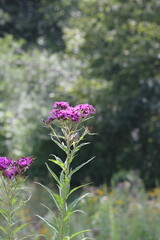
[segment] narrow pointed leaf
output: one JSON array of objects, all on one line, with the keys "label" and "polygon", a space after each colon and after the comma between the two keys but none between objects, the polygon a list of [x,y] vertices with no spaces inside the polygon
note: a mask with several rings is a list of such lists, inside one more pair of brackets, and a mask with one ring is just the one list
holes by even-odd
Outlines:
[{"label": "narrow pointed leaf", "polygon": [[76,233],[71,236],[70,239],[71,239],[78,235],[82,233],[92,231],[89,229],[85,229],[87,230],[83,230]]},{"label": "narrow pointed leaf", "polygon": [[55,157],[56,160],[62,163],[64,162],[60,159],[60,158],[53,154],[50,154]]},{"label": "narrow pointed leaf", "polygon": [[7,218],[8,212],[6,210],[0,209],[0,213],[6,220]]},{"label": "narrow pointed leaf", "polygon": [[0,225],[0,230],[2,230],[6,235],[7,233],[7,231],[1,226]]},{"label": "narrow pointed leaf", "polygon": [[50,168],[46,162],[46,164],[47,168],[55,180],[56,180],[59,185],[61,185],[61,184],[57,176]]},{"label": "narrow pointed leaf", "polygon": [[30,223],[25,223],[21,225],[16,228],[13,232],[13,234],[17,233],[19,231],[25,227],[25,226],[29,224]]},{"label": "narrow pointed leaf", "polygon": [[[86,145],[90,144],[90,142],[85,142],[87,143],[82,143],[76,147],[75,147],[73,151],[74,153],[78,152],[81,148],[82,147]],[[74,144],[74,143],[73,142],[73,144]]]},{"label": "narrow pointed leaf", "polygon": [[63,200],[60,196],[56,194],[49,188],[40,183],[37,182],[37,184],[38,184],[48,191],[54,201],[56,205],[59,210],[60,211],[61,211],[61,207],[63,204]]},{"label": "narrow pointed leaf", "polygon": [[86,162],[80,165],[76,168],[73,170],[72,170],[70,174],[71,174],[71,176],[80,169],[94,159],[96,157],[93,157]]},{"label": "narrow pointed leaf", "polygon": [[88,193],[84,194],[83,196],[81,196],[73,201],[69,206],[68,211],[69,212],[73,210],[74,208],[78,203],[80,201],[88,195],[90,194]]},{"label": "narrow pointed leaf", "polygon": [[36,215],[36,216],[46,223],[49,227],[50,227],[55,231],[57,232],[58,231],[55,226],[54,226],[46,219],[38,215]]},{"label": "narrow pointed leaf", "polygon": [[76,187],[70,191],[67,197],[68,198],[73,192],[77,190],[90,184],[91,183],[86,183],[88,184],[81,185],[77,187]]},{"label": "narrow pointed leaf", "polygon": [[40,204],[43,206],[52,214],[57,225],[57,230],[59,227],[59,223],[58,219],[55,214],[50,208],[43,204]]},{"label": "narrow pointed leaf", "polygon": [[53,159],[50,159],[48,160],[54,163],[59,166],[64,170],[65,168],[64,164],[58,161]]},{"label": "narrow pointed leaf", "polygon": [[86,213],[84,211],[78,210],[74,210],[76,211],[68,212],[66,216],[63,220],[63,222],[66,222],[72,214],[77,213],[75,212]]},{"label": "narrow pointed leaf", "polygon": [[52,137],[51,137],[54,142],[65,152],[68,152],[68,150],[67,146],[63,143],[63,144],[59,142]]}]

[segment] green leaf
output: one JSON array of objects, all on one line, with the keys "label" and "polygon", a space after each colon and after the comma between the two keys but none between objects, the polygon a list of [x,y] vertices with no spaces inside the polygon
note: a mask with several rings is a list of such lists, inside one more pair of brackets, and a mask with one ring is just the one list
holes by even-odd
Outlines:
[{"label": "green leaf", "polygon": [[56,140],[51,136],[51,138],[63,151],[67,153],[68,152],[68,148],[67,147],[63,142],[61,143]]},{"label": "green leaf", "polygon": [[50,168],[46,162],[46,164],[47,168],[53,177],[57,182],[61,187],[61,184],[57,176]]},{"label": "green leaf", "polygon": [[49,221],[42,217],[38,215],[36,215],[36,216],[46,223],[49,227],[51,227],[54,231],[58,232],[58,231],[55,226],[52,225]]},{"label": "green leaf", "polygon": [[93,157],[86,162],[80,165],[76,168],[70,172],[70,174],[71,176],[80,169],[94,159],[96,157]]},{"label": "green leaf", "polygon": [[11,205],[15,204],[17,201],[18,200],[17,197],[13,197],[11,203]]},{"label": "green leaf", "polygon": [[38,184],[48,191],[55,203],[59,211],[61,211],[61,209],[63,205],[63,198],[62,200],[61,196],[58,195],[52,191],[52,190],[40,183],[36,182]]},{"label": "green leaf", "polygon": [[50,161],[61,167],[64,171],[65,170],[65,166],[64,163],[62,163],[58,161],[53,159],[49,159],[49,161]]},{"label": "green leaf", "polygon": [[71,215],[77,212],[84,213],[86,212],[79,210],[74,210],[76,211],[68,212],[67,213],[67,214],[65,218],[64,217],[63,222],[66,222]]},{"label": "green leaf", "polygon": [[55,214],[50,208],[45,205],[41,203],[42,207],[43,206],[52,214],[57,225],[58,226],[54,226],[58,229],[59,227],[59,223],[58,219]]},{"label": "green leaf", "polygon": [[69,204],[68,211],[66,212],[70,212],[73,210],[71,209],[75,209],[74,208],[78,203],[80,201],[88,195],[90,194],[88,193],[84,194],[83,196],[81,196],[73,201],[70,205]]},{"label": "green leaf", "polygon": [[91,183],[86,183],[88,184],[79,185],[81,186],[76,187],[70,191],[67,197],[68,198],[73,192],[77,190],[90,184]]},{"label": "green leaf", "polygon": [[76,233],[72,235],[71,235],[70,239],[71,239],[78,235],[82,233],[92,231],[89,229],[85,229],[87,230],[83,230]]},{"label": "green leaf", "polygon": [[12,227],[18,223],[20,222],[24,222],[26,220],[24,219],[20,219],[16,221],[11,224]]},{"label": "green leaf", "polygon": [[1,226],[0,225],[0,230],[2,230],[6,235],[7,233],[7,231]]},{"label": "green leaf", "polygon": [[8,214],[8,212],[6,210],[2,209],[0,209],[0,213],[6,220],[6,218]]},{"label": "green leaf", "polygon": [[13,232],[13,234],[14,234],[22,229],[27,225],[30,223],[25,223],[21,225],[16,228]]},{"label": "green leaf", "polygon": [[62,163],[64,162],[60,159],[60,158],[53,154],[50,154],[55,157],[56,160]]},{"label": "green leaf", "polygon": [[[83,143],[74,148],[73,153],[74,153],[78,152],[81,148],[82,147],[86,145],[90,144],[90,142],[85,142],[87,143]],[[74,143],[73,142],[73,144],[74,144]]]}]

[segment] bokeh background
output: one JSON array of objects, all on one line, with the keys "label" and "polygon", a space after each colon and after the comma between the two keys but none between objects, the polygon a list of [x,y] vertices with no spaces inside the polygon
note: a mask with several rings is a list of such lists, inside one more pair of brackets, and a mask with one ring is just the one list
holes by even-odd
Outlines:
[{"label": "bokeh background", "polygon": [[37,179],[43,181],[50,181],[45,165],[48,158],[51,153],[62,156],[60,150],[51,142],[48,129],[43,126],[42,120],[47,118],[54,101],[67,101],[72,105],[83,103],[92,104],[97,110],[97,114],[89,123],[93,130],[99,134],[90,139],[91,145],[84,148],[76,160],[81,162],[95,155],[95,160],[72,180],[74,184],[91,180],[95,185],[110,184],[112,179],[115,174],[121,178],[125,177],[124,171],[137,170],[146,187],[153,187],[159,182],[160,170],[160,4],[159,0],[53,0],[0,0],[0,129],[0,155],[16,158],[31,155],[36,157],[36,161],[28,172],[30,179]]}]

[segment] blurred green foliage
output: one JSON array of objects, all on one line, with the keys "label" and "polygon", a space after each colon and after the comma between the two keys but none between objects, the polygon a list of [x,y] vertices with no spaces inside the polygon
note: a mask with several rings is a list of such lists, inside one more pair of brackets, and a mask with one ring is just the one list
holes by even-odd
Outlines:
[{"label": "blurred green foliage", "polygon": [[[136,171],[125,172],[125,180],[119,179],[118,184],[117,182],[118,176],[120,173],[112,179],[114,186],[108,188],[105,184],[102,186],[97,187],[93,186],[87,186],[77,195],[81,195],[89,191],[90,195],[81,202],[79,208],[87,213],[77,212],[71,217],[71,232],[79,231],[87,226],[92,230],[84,235],[99,240],[143,240],[141,239],[150,240],[159,240],[160,232],[159,224],[160,218],[160,213],[159,209],[160,203],[160,187],[153,188],[149,192],[144,189],[142,180],[139,177]],[[53,215],[46,209],[42,207],[42,203],[46,203],[48,207],[56,212],[55,206],[52,203],[51,198],[44,189],[39,186],[39,185],[28,182],[28,197],[32,192],[32,199],[18,212],[17,217],[21,218],[30,223],[18,233],[19,240],[23,236],[29,234],[46,234],[47,238],[51,240],[53,233],[47,225],[42,221],[38,219],[35,219],[35,214],[42,214],[48,221],[53,222]],[[34,235],[31,239],[35,240],[43,240],[46,238]],[[77,236],[75,240],[81,240],[83,236]],[[53,184],[51,184],[52,188]]]},{"label": "blurred green foliage", "polygon": [[0,87],[1,96],[0,113],[0,136],[1,154],[17,155],[24,154],[31,154],[38,157],[31,171],[31,176],[40,176],[45,174],[44,162],[50,153],[62,154],[49,140],[49,132],[42,126],[41,119],[46,118],[51,108],[51,102],[61,100],[69,101],[73,105],[87,102],[94,105],[97,109],[97,116],[92,120],[93,131],[98,133],[91,145],[85,148],[77,161],[82,161],[85,155],[86,160],[96,154],[96,160],[74,179],[81,182],[88,177],[97,184],[110,181],[112,174],[122,169],[139,169],[142,176],[148,186],[154,185],[160,174],[159,156],[160,152],[160,33],[160,4],[158,0],[151,1],[133,0],[126,1],[122,0],[85,0],[77,1],[73,0],[49,1],[8,1],[2,0],[0,11],[1,38],[0,43],[0,76],[1,80]]},{"label": "blurred green foliage", "polygon": [[29,0],[25,1],[17,0],[1,0],[0,11],[0,36],[4,36],[5,33],[11,34],[17,39],[22,38],[26,40],[25,47],[29,47],[36,46],[42,49],[48,48],[52,52],[64,50],[65,44],[62,37],[62,29],[65,24],[66,19],[69,17],[71,10],[76,4],[76,0]]}]

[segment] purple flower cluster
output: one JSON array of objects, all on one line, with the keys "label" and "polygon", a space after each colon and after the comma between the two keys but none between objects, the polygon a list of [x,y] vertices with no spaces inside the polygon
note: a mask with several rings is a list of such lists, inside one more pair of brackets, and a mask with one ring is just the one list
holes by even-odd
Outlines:
[{"label": "purple flower cluster", "polygon": [[0,158],[0,170],[2,170],[2,175],[8,178],[12,179],[17,175],[22,175],[29,167],[32,163],[34,159],[33,157],[22,157],[15,161],[14,162],[11,158],[1,157]]},{"label": "purple flower cluster", "polygon": [[43,121],[47,124],[50,124],[53,120],[57,119],[58,120],[70,120],[73,122],[78,122],[83,119],[96,112],[96,110],[92,105],[86,104],[80,104],[73,107],[68,104],[68,102],[54,102],[53,107],[53,109],[50,113],[50,115],[47,120]]}]

